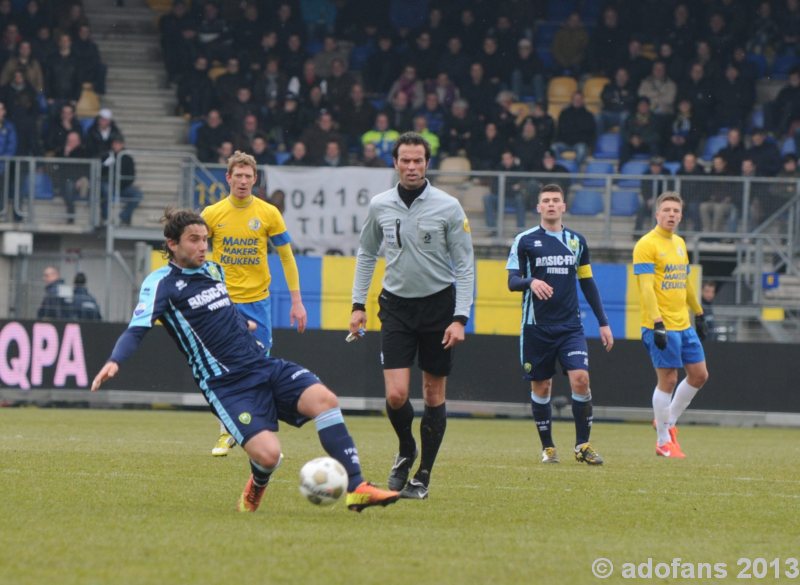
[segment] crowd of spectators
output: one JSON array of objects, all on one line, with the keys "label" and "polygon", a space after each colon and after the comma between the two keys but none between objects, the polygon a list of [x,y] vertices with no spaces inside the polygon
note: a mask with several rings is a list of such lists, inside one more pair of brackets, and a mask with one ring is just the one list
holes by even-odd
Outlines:
[{"label": "crowd of spectators", "polygon": [[[175,1],[171,12],[160,18],[161,39],[169,81],[176,82],[180,110],[198,126],[198,156],[205,162],[219,162],[232,147],[252,150],[257,139],[262,160],[321,165],[333,133],[340,155],[327,158],[346,162],[373,161],[373,144],[379,159],[391,165],[387,152],[398,133],[422,126],[438,145],[438,156],[465,155],[477,170],[499,169],[503,151],[510,150],[523,171],[541,170],[541,153],[551,148],[557,156],[571,149],[580,164],[591,155],[598,134],[612,129],[621,135],[618,158],[661,156],[679,162],[687,152],[698,153],[706,138],[729,128],[749,129],[761,68],[797,55],[800,32],[799,0],[709,0],[701,2],[666,0],[501,1],[461,0],[370,1],[284,0],[247,4],[244,10],[227,10],[227,3]],[[794,70],[775,101],[764,105],[763,126],[768,143],[793,133],[800,118],[800,70]],[[581,80],[607,75],[599,113],[589,112],[579,91],[555,119],[548,113],[547,84],[552,77],[567,75]],[[517,116],[511,106],[521,100],[534,106],[530,116]],[[780,161],[771,160],[759,173],[780,167]],[[575,10],[563,15],[565,5]]]},{"label": "crowd of spectators", "polygon": [[[96,94],[105,94],[106,67],[102,61],[98,47],[92,38],[91,30],[81,2],[75,0],[43,2],[32,0],[25,2],[0,1],[0,103],[4,107],[5,115],[1,122],[0,156],[26,156],[59,155],[64,149],[68,132],[58,128],[63,119],[62,108],[69,106],[73,111],[81,95],[82,87],[88,83]],[[84,142],[88,126],[82,126],[75,121],[74,130]],[[87,156],[100,157],[102,153],[85,144]]]}]

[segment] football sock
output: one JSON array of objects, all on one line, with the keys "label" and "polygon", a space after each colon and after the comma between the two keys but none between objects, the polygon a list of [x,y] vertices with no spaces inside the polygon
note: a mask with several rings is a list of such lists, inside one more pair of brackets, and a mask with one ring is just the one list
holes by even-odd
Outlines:
[{"label": "football sock", "polygon": [[538,397],[531,391],[531,401],[533,417],[535,422],[542,446],[542,448],[554,447],[551,432],[551,427],[552,409],[549,396],[545,398]]},{"label": "football sock", "polygon": [[386,407],[387,415],[398,437],[399,443],[399,454],[403,457],[412,458],[416,449],[416,444],[412,432],[412,425],[414,417],[414,410],[409,399],[399,409],[393,409],[386,401]]},{"label": "football sock", "polygon": [[669,411],[668,421],[670,426],[674,426],[681,415],[689,405],[699,389],[690,385],[685,377],[678,385],[673,398]]},{"label": "football sock", "polygon": [[220,434],[227,433],[228,433],[228,431],[222,422],[220,421],[219,425],[220,427]]},{"label": "football sock", "polygon": [[572,393],[572,410],[575,423],[576,435],[576,445],[580,445],[589,441],[593,417],[593,411],[591,399],[591,393],[584,395]]},{"label": "football sock", "polygon": [[327,453],[343,465],[348,474],[348,491],[354,491],[358,485],[364,481],[362,474],[357,450],[353,440],[346,427],[340,408],[336,407],[319,414],[314,420],[320,442]]},{"label": "football sock", "polygon": [[433,466],[444,436],[447,422],[446,413],[446,403],[442,403],[441,405],[433,407],[425,405],[420,425],[421,447],[421,460],[419,469],[414,477],[427,485],[429,480],[429,475]]},{"label": "football sock", "polygon": [[273,472],[281,465],[282,458],[279,458],[278,463],[273,467],[269,468],[261,465],[250,459],[250,466],[254,482],[256,486],[263,487],[267,485]]},{"label": "football sock", "polygon": [[653,394],[652,402],[656,427],[658,438],[658,444],[663,445],[670,442],[669,429],[669,419],[671,395],[663,391],[656,387]]}]

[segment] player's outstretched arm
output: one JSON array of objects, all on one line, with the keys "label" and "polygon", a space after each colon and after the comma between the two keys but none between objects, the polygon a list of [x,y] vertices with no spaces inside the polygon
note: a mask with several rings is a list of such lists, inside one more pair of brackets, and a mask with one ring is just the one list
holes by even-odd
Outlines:
[{"label": "player's outstretched arm", "polygon": [[98,390],[103,383],[112,378],[115,377],[119,370],[119,365],[113,361],[108,361],[101,369],[95,377],[91,386],[91,391],[94,392]]}]

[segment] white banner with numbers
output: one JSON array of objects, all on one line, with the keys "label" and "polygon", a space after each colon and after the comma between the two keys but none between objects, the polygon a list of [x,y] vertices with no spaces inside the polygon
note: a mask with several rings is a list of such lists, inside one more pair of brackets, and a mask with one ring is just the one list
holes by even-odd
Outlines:
[{"label": "white banner with numbers", "polygon": [[285,198],[284,218],[294,246],[301,255],[341,255],[356,256],[360,231],[366,218],[370,199],[393,186],[394,169],[379,169],[356,167],[320,168],[270,166],[267,174],[268,192],[272,198],[277,190],[283,191]]}]

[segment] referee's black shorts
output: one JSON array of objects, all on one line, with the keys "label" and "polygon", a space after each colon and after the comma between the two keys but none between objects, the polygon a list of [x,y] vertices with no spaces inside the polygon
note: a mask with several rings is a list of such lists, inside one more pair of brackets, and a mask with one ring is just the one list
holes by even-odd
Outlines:
[{"label": "referee's black shorts", "polygon": [[442,345],[443,333],[453,321],[455,305],[455,287],[452,285],[439,292],[426,297],[414,298],[402,298],[383,289],[379,296],[379,317],[381,321],[382,363],[384,369],[395,369],[411,367],[417,354],[420,369],[435,376],[448,376],[452,366],[452,349],[445,350]]}]

